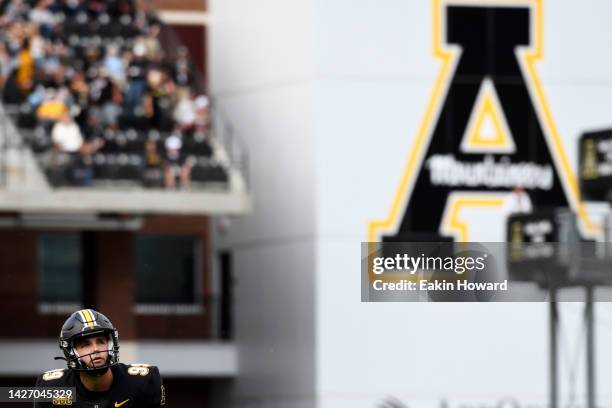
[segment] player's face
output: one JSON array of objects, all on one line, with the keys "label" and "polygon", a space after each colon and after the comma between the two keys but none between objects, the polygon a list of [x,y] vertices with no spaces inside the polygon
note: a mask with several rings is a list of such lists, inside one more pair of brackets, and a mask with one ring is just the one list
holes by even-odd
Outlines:
[{"label": "player's face", "polygon": [[95,336],[91,337],[81,338],[75,340],[74,346],[79,356],[81,356],[81,360],[89,367],[93,368],[102,366],[106,364],[108,357],[108,338],[105,336]]}]

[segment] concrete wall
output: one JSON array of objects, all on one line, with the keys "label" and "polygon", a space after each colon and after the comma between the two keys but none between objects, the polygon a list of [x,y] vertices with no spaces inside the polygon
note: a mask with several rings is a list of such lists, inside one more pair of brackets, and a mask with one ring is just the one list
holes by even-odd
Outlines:
[{"label": "concrete wall", "polygon": [[307,1],[239,1],[215,1],[210,3],[209,39],[210,85],[218,105],[230,119],[249,152],[253,210],[249,216],[233,220],[226,236],[217,235],[217,248],[229,247],[233,250],[236,279],[235,297],[235,334],[239,355],[239,373],[233,392],[233,403],[239,406],[264,407],[314,407],[314,354],[315,325],[314,321],[315,241],[315,141],[313,129],[313,5]]}]

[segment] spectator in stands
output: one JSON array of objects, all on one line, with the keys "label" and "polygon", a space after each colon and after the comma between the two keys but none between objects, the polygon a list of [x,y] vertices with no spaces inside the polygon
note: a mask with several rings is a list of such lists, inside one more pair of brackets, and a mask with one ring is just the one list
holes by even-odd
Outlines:
[{"label": "spectator in stands", "polygon": [[65,176],[72,182],[82,186],[86,186],[90,184],[93,177],[92,158],[93,154],[103,146],[104,142],[101,138],[95,137],[89,137],[85,141],[78,126],[69,113],[65,113],[62,117],[60,121],[56,122],[52,130],[52,140],[56,151],[70,154],[69,161],[68,172]]},{"label": "spectator in stands", "polygon": [[112,99],[112,89],[111,91],[112,84],[107,74],[106,70],[103,68],[91,68],[88,73],[89,81],[88,81],[90,89],[90,103],[94,105],[100,106]]},{"label": "spectator in stands", "polygon": [[189,90],[185,88],[177,89],[178,99],[173,112],[173,117],[179,130],[185,130],[193,127],[196,119],[196,106],[190,94]]},{"label": "spectator in stands", "polygon": [[195,100],[195,116],[194,125],[197,130],[204,131],[208,129],[210,124],[209,109],[209,99],[204,95],[199,95]]},{"label": "spectator in stands", "polygon": [[3,94],[2,98],[4,103],[15,105],[21,103],[23,99],[23,97],[17,83],[15,70],[13,71],[6,81],[4,85]]},{"label": "spectator in stands", "polygon": [[18,56],[18,61],[17,76],[16,78],[18,87],[24,96],[33,88],[34,64],[34,60],[30,51],[30,42],[28,38],[24,38],[21,49]]},{"label": "spectator in stands", "polygon": [[119,84],[115,82],[111,82],[108,91],[111,93],[103,100],[105,100],[102,106],[102,110],[103,122],[106,126],[113,128],[117,126],[118,119],[121,114],[123,102],[123,93]]},{"label": "spectator in stands", "polygon": [[62,0],[61,3],[61,11],[67,16],[71,17],[77,15],[85,10],[82,0]]},{"label": "spectator in stands", "polygon": [[192,167],[191,160],[186,157],[182,152],[182,141],[179,135],[175,133],[168,137],[165,142],[166,154],[164,167],[165,175],[165,186],[169,189],[174,189],[176,186],[176,178],[180,177],[180,184],[182,188],[190,188],[190,183],[191,171]]},{"label": "spectator in stands", "polygon": [[159,24],[154,24],[148,27],[147,34],[141,36],[136,39],[134,47],[142,47],[145,55],[147,59],[151,60],[155,59],[163,54],[158,38],[161,31]]},{"label": "spectator in stands", "polygon": [[183,46],[178,48],[177,53],[176,59],[172,68],[173,74],[173,78],[178,87],[190,87],[192,82],[191,74],[191,64],[190,64],[188,51],[186,47]]},{"label": "spectator in stands", "polygon": [[1,29],[2,27],[2,35],[3,41],[6,46],[8,52],[12,57],[16,57],[21,49],[23,40],[23,34],[21,31],[21,23],[13,22],[5,22],[3,18],[0,24]]},{"label": "spectator in stands", "polygon": [[68,112],[68,107],[66,103],[65,96],[67,96],[67,92],[65,89],[61,92],[51,88],[45,90],[45,95],[44,99],[37,109],[37,116],[39,120],[55,122],[63,118]]},{"label": "spectator in stands", "polygon": [[90,89],[88,83],[86,82],[85,75],[82,71],[77,71],[73,75],[69,85],[69,89],[75,104],[83,108],[87,107],[90,96]]},{"label": "spectator in stands", "polygon": [[56,70],[51,78],[47,79],[51,86],[57,87],[61,89],[67,89],[69,82],[67,77],[67,73],[68,69],[61,64]]},{"label": "spectator in stands", "polygon": [[46,95],[44,86],[42,84],[38,84],[28,96],[27,101],[33,111],[35,111],[45,99],[45,95]]},{"label": "spectator in stands", "polygon": [[[89,108],[84,115],[84,122],[80,127],[82,134],[86,135],[88,140],[94,140],[98,139],[103,140],[104,136],[104,125],[101,120],[101,116],[99,108]],[[101,144],[98,141],[97,144]]]},{"label": "spectator in stands", "polygon": [[143,182],[146,187],[162,187],[164,184],[164,177],[163,160],[158,151],[157,142],[154,138],[149,138],[145,145],[145,152],[144,163],[145,163],[143,175]]},{"label": "spectator in stands", "polygon": [[30,10],[28,16],[30,21],[36,23],[40,27],[40,31],[43,36],[48,37],[50,36],[53,30],[55,23],[55,18],[52,13],[49,9],[49,6],[54,2],[51,0],[39,0],[34,8]]},{"label": "spectator in stands", "polygon": [[118,47],[114,45],[110,45],[107,49],[106,55],[103,63],[108,73],[110,78],[114,81],[121,83],[125,82],[125,73],[124,60],[120,56]]},{"label": "spectator in stands", "polygon": [[147,76],[147,84],[149,88],[152,92],[158,93],[162,93],[164,91],[163,87],[164,79],[164,75],[162,71],[156,67],[149,69]]},{"label": "spectator in stands", "polygon": [[70,114],[66,111],[60,115],[60,120],[55,123],[52,129],[52,140],[55,147],[58,151],[70,153],[75,153],[80,151],[83,145],[83,138],[80,130]]},{"label": "spectator in stands", "polygon": [[149,138],[145,145],[145,167],[156,168],[162,166],[162,159],[157,149],[157,142],[153,139]]},{"label": "spectator in stands", "polygon": [[27,15],[28,8],[26,3],[22,0],[14,0],[8,2],[4,11],[4,19],[9,22],[18,20],[22,17]]},{"label": "spectator in stands", "polygon": [[98,72],[100,56],[100,50],[95,46],[87,46],[84,51],[85,52],[83,62],[84,63],[83,70],[86,72],[89,79],[94,79]]},{"label": "spectator in stands", "polygon": [[44,45],[44,51],[43,55],[37,62],[37,68],[41,69],[45,76],[52,76],[56,71],[61,64],[60,60],[59,55],[55,53],[54,44],[48,41]]},{"label": "spectator in stands", "polygon": [[7,49],[6,45],[2,42],[0,42],[0,88],[3,88],[11,73],[13,68],[13,64],[12,59]]},{"label": "spectator in stands", "polygon": [[167,127],[168,122],[173,122],[171,116],[171,107],[175,92],[175,88],[174,83],[168,74],[161,67],[151,68],[147,77],[149,90],[151,95],[154,112],[152,124],[155,128],[160,129],[174,128],[174,124],[170,123]]},{"label": "spectator in stands", "polygon": [[146,79],[147,67],[147,62],[145,58],[146,49],[143,44],[138,44],[134,46],[133,57],[127,71],[127,76],[129,80],[128,88],[125,97],[125,113],[128,115],[135,115],[137,106],[140,106],[147,87]]},{"label": "spectator in stands", "polygon": [[141,108],[141,115],[147,118],[151,122],[155,122],[155,113],[154,100],[152,95],[150,92],[146,92],[144,95]]},{"label": "spectator in stands", "polygon": [[87,11],[90,17],[96,17],[100,14],[106,11],[106,6],[105,1],[97,0],[88,0],[86,4],[87,4]]},{"label": "spectator in stands", "polygon": [[40,35],[39,28],[36,24],[29,23],[24,26],[24,30],[26,37],[29,41],[30,45],[30,54],[33,60],[35,65],[39,64],[43,59],[45,55],[45,46],[46,44],[44,38]]}]

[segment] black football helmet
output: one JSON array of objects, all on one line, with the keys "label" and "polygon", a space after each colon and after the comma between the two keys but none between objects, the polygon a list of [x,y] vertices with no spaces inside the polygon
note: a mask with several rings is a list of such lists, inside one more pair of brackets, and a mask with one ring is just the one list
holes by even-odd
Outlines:
[{"label": "black football helmet", "polygon": [[[119,355],[118,332],[109,319],[101,313],[91,309],[84,309],[75,312],[66,320],[62,327],[59,339],[59,345],[64,354],[68,368],[77,371],[82,371],[95,376],[104,374],[111,366],[119,363]],[[98,367],[89,367],[86,362],[87,357],[91,358],[92,353],[88,355],[80,356],[74,346],[75,340],[81,338],[100,335],[106,336],[108,340],[108,357],[105,365]]]}]

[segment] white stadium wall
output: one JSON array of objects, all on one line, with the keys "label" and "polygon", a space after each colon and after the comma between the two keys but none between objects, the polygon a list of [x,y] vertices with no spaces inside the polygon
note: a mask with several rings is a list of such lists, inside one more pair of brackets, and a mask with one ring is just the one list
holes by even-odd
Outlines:
[{"label": "white stadium wall", "polygon": [[231,398],[241,406],[294,407],[315,407],[315,350],[314,302],[315,236],[314,125],[313,68],[312,7],[309,3],[266,1],[220,1],[211,3],[210,39],[211,87],[219,108],[226,113],[249,152],[253,209],[250,216],[232,220],[228,235],[217,234],[217,247],[233,249],[235,277],[235,341],[239,352],[237,381]]},{"label": "white stadium wall", "polygon": [[[282,406],[303,406],[303,393],[314,392],[318,407],[375,407],[387,400],[418,407],[459,406],[493,406],[509,396],[524,405],[544,406],[548,399],[548,304],[364,303],[360,301],[360,242],[368,240],[368,225],[387,216],[434,90],[442,62],[433,55],[434,1],[362,0],[248,2],[244,1],[211,1],[211,85],[219,103],[244,138],[252,156],[251,176],[255,207],[252,215],[233,223],[222,244],[234,248],[236,258],[239,367],[238,387],[271,402],[283,383],[295,402]],[[490,4],[541,4],[542,59],[534,65],[542,92],[573,174],[577,172],[577,141],[582,131],[612,127],[612,55],[608,52],[612,43],[612,2],[532,1],[489,2]],[[561,392],[565,401],[570,392],[568,360],[577,359],[576,398],[584,401],[584,357],[576,355],[582,304],[570,303],[561,306],[566,342],[561,346]],[[612,405],[612,394],[605,385],[612,381],[612,352],[604,346],[612,342],[612,306],[601,302],[596,306],[598,353],[598,403]],[[504,227],[483,214],[469,218],[470,240],[502,240]],[[314,343],[287,335],[298,328],[308,332]],[[268,343],[271,356],[261,354]]]}]

